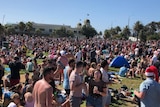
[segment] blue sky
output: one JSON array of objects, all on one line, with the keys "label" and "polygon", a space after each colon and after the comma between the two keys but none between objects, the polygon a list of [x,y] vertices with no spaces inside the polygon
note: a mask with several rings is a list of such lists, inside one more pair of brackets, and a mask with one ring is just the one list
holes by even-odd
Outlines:
[{"label": "blue sky", "polygon": [[[128,25],[128,19],[130,27],[133,27],[134,23],[138,20],[139,20],[144,24],[146,24],[152,21],[160,21],[160,0],[0,0],[0,23],[4,22],[5,23],[16,23],[21,21],[28,22],[26,21],[31,21],[39,23],[60,24],[70,25],[75,28],[78,22],[84,23],[82,22],[87,18],[89,18],[91,22],[91,25],[97,29],[99,31],[103,31],[112,27],[118,26],[123,27],[127,25]],[[5,15],[4,20],[3,22],[3,16]],[[86,15],[89,14],[89,16]]]}]

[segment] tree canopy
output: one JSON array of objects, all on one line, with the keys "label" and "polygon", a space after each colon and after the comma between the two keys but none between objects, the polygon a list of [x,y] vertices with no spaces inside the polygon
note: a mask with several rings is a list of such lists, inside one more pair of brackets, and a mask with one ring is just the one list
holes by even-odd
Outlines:
[{"label": "tree canopy", "polygon": [[87,38],[94,37],[97,33],[98,32],[94,29],[96,28],[90,27],[92,26],[83,25],[81,30],[82,34],[86,36]]},{"label": "tree canopy", "polygon": [[33,23],[31,22],[27,22],[25,26],[27,28],[25,29],[28,33],[32,33],[30,32],[33,31]]},{"label": "tree canopy", "polygon": [[157,40],[155,39],[160,39],[160,22],[155,22],[153,21],[145,25],[144,25],[139,21],[138,21],[134,24],[133,28],[128,28],[130,27],[126,26],[124,28],[118,27],[120,26],[113,27],[109,29],[106,29],[104,32],[104,38],[121,38],[128,39],[129,36],[132,36],[137,37],[137,41],[139,38],[140,40],[145,42],[147,40],[153,39]]},{"label": "tree canopy", "polygon": [[61,29],[56,29],[53,31],[53,35],[57,37],[73,37],[74,35],[74,33],[70,30],[68,30],[64,27],[59,28]]},{"label": "tree canopy", "polygon": [[[109,29],[105,29],[103,33],[100,31],[98,34],[100,35],[104,34],[103,35],[104,38],[123,39],[128,39],[130,35],[131,36],[137,37],[137,41],[139,39],[144,42],[148,40],[153,39],[157,40],[160,39],[160,21],[158,22],[153,21],[145,25],[142,22],[138,21],[134,24],[133,28],[129,28],[128,26],[123,27],[123,28],[119,26],[112,27]],[[0,24],[0,36],[6,34],[4,35],[17,34],[32,34],[41,35],[44,33],[42,29],[38,28],[33,28],[33,22],[27,21],[29,22],[25,23],[22,21],[17,24],[9,25],[8,24],[4,25]],[[86,20],[84,24],[85,25],[83,25],[79,23],[80,26],[77,27],[77,30],[74,31],[74,30],[63,27],[62,27],[58,29],[49,29],[53,36],[62,37],[73,37],[75,33],[77,35],[78,33],[84,35],[88,38],[90,38],[94,37],[97,33],[96,29],[90,25],[90,21],[88,20]]]},{"label": "tree canopy", "polygon": [[18,27],[21,33],[24,33],[26,26],[27,25],[23,22],[19,22]]}]

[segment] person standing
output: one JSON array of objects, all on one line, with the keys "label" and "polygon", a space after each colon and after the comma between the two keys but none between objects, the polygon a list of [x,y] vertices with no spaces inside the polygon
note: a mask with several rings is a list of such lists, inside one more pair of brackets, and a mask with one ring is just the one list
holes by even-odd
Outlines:
[{"label": "person standing", "polygon": [[1,62],[1,59],[0,61],[0,99],[2,99],[2,93],[3,95],[2,90],[2,86],[1,86],[3,83],[2,77],[4,76],[4,67]]},{"label": "person standing", "polygon": [[78,49],[75,55],[76,61],[77,62],[78,62],[82,60],[82,53],[80,48],[79,51]]},{"label": "person standing", "polygon": [[64,70],[64,74],[63,87],[65,90],[67,95],[69,96],[70,92],[69,78],[70,74],[71,74],[72,70],[74,70],[75,65],[75,61],[76,60],[73,59],[69,60],[68,65],[69,66],[66,66]]},{"label": "person standing", "polygon": [[26,64],[26,71],[31,72],[35,71],[34,70],[34,65],[31,58],[29,58],[27,63]]},{"label": "person standing", "polygon": [[88,86],[87,91],[89,94],[88,98],[87,96],[86,106],[89,107],[103,107],[102,104],[102,96],[106,96],[106,86],[105,82],[102,81],[102,75],[100,71],[98,70],[96,70],[93,74],[93,79],[90,79],[89,83],[88,81],[89,88]]},{"label": "person standing", "polygon": [[64,107],[70,107],[69,100],[70,89],[69,78],[72,71],[74,70],[75,66],[75,60],[74,59],[70,59],[67,66],[65,68],[63,74],[64,74],[63,85],[63,89],[65,90],[67,97],[66,101],[61,105]]},{"label": "person standing", "polygon": [[148,66],[149,64],[147,59],[146,56],[142,56],[140,62],[140,66],[141,68],[140,73],[142,81],[144,78],[143,77],[145,70]]},{"label": "person standing", "polygon": [[[101,66],[100,70],[102,74],[102,79],[106,84],[106,88],[107,86],[107,85],[111,83],[109,80],[108,71],[108,67],[109,65],[107,60],[105,60],[101,62]],[[109,106],[111,103],[111,95],[109,91],[108,90],[107,88],[106,92],[107,92],[106,96],[103,96],[102,100],[102,104],[103,106],[101,107],[109,107]]]},{"label": "person standing", "polygon": [[97,53],[96,52],[94,47],[92,47],[90,53],[90,63],[94,62],[97,63],[96,58]]},{"label": "person standing", "polygon": [[140,97],[141,103],[141,107],[160,107],[160,103],[159,99],[160,93],[160,86],[154,79],[155,77],[154,68],[152,68],[153,66],[149,67],[148,67],[145,72],[146,78],[147,79],[140,84],[140,89],[139,91],[135,90],[134,93],[139,99]]},{"label": "person standing", "polygon": [[49,67],[45,67],[47,68],[44,68],[43,73],[43,78],[35,83],[33,91],[33,96],[35,103],[34,102],[34,107],[53,107],[53,102],[52,104],[53,100],[52,93],[53,93],[53,89],[51,85],[49,84],[51,81],[53,77],[53,69]]},{"label": "person standing", "polygon": [[11,76],[10,81],[10,85],[13,86],[19,83],[20,81],[20,71],[21,69],[25,69],[25,65],[23,65],[20,61],[19,57],[14,57],[14,62],[9,63],[9,67],[11,70]]},{"label": "person standing", "polygon": [[82,95],[82,89],[87,89],[85,88],[86,86],[84,82],[83,84],[81,77],[79,73],[81,73],[83,70],[83,62],[79,61],[78,63],[77,61],[75,68],[72,72],[69,79],[70,89],[69,102],[70,100],[70,107],[80,107]]}]

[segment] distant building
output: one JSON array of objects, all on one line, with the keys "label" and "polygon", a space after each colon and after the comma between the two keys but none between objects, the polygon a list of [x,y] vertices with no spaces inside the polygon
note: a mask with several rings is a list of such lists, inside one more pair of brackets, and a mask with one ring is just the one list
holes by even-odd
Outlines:
[{"label": "distant building", "polygon": [[[71,26],[67,25],[62,25],[48,24],[34,23],[35,22],[32,23],[33,31],[37,31],[35,30],[38,29],[43,33],[41,34],[52,34],[53,31],[61,28],[64,27],[68,30],[70,30],[74,32],[75,34],[78,33],[79,33],[80,29],[78,28],[72,28]],[[17,26],[19,24],[7,24],[14,27],[16,31],[16,32],[20,32]]]},{"label": "distant building", "polygon": [[[51,32],[55,32],[53,31],[61,28],[64,27],[68,30],[70,30],[75,33],[73,34],[76,36],[83,35],[81,33],[81,29],[83,25],[80,23],[78,23],[76,27],[72,27],[69,25],[62,25],[48,24],[37,23],[33,22],[32,25],[33,29],[32,33],[34,33],[38,28],[40,30],[42,34],[44,34],[49,35],[53,33]],[[6,24],[13,27],[14,27],[16,32],[19,33],[20,33],[20,30],[18,28],[18,22],[17,24],[13,23],[14,24],[9,23],[11,24]],[[90,21],[91,20],[88,19],[84,20],[84,25],[88,26],[92,26],[90,25]]]}]

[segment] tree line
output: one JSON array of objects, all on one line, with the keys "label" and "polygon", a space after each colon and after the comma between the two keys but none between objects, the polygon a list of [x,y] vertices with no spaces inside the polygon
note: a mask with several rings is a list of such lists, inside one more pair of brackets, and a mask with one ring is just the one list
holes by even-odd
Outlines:
[{"label": "tree line", "polygon": [[[103,34],[103,37],[106,39],[108,38],[115,39],[128,39],[128,37],[133,36],[138,38],[136,39],[140,39],[140,40],[145,42],[147,40],[156,40],[160,39],[160,22],[155,22],[153,21],[145,25],[144,25],[139,21],[137,21],[134,25],[132,29],[131,29],[127,26],[126,26],[123,28],[119,27],[121,26],[111,27],[110,29],[106,29]],[[38,29],[33,28],[33,22],[29,22],[25,23],[21,21],[17,25],[13,26],[8,24],[4,25],[0,24],[0,35],[4,35],[19,34],[38,35],[42,35],[42,30],[38,28]],[[93,37],[96,35],[102,35],[102,33],[101,31],[98,33],[97,32],[95,28],[91,26],[88,26],[84,24],[79,30],[79,33],[86,36],[88,38]],[[53,29],[51,35],[57,37],[74,37],[74,34],[75,32],[71,30],[69,30],[62,26],[61,28],[57,29]]]},{"label": "tree line", "polygon": [[[56,37],[74,37],[74,34],[75,32],[66,28],[65,26],[60,27],[62,28],[56,29],[50,29],[52,30],[51,34],[44,34],[42,30],[43,29],[37,28],[38,29],[33,28],[33,22],[29,22],[25,23],[21,21],[22,22],[18,22],[20,23],[14,25],[10,24],[8,24],[4,25],[0,24],[0,35],[5,35],[20,34],[37,35],[39,36],[44,35],[48,35]],[[84,25],[79,29],[79,33],[86,36],[87,38],[95,36],[97,33],[97,31],[92,26],[88,26]]]},{"label": "tree line", "polygon": [[140,41],[144,41],[144,42],[148,40],[156,40],[160,39],[160,22],[155,22],[153,21],[145,25],[144,25],[139,21],[138,21],[134,24],[133,29],[131,29],[127,26],[126,26],[123,28],[122,28],[118,26],[117,26],[113,28],[111,27],[110,29],[106,29],[104,32],[104,38],[114,38],[112,39],[116,38],[123,39],[128,39],[129,36],[133,36],[140,40]]}]

